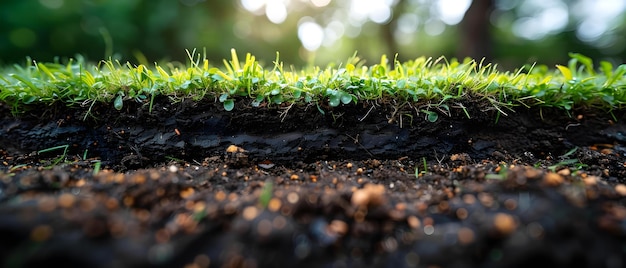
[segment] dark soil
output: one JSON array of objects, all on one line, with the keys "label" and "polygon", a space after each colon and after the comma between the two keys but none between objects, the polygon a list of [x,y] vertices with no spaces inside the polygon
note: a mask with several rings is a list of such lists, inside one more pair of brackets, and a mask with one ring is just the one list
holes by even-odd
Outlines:
[{"label": "dark soil", "polygon": [[417,107],[392,103],[368,102],[336,108],[292,105],[253,108],[245,101],[238,101],[233,112],[224,112],[220,103],[184,101],[172,104],[165,98],[158,98],[151,113],[145,103],[125,102],[122,112],[100,104],[79,108],[59,106],[33,107],[16,116],[8,108],[0,105],[0,266],[5,267],[39,267],[53,265],[72,267],[528,267],[626,267],[626,112],[585,109],[567,112],[542,108],[506,110],[500,116],[495,108],[478,102],[463,104],[471,118],[460,108],[453,108],[449,115],[433,108],[440,115],[435,123],[427,121]]}]

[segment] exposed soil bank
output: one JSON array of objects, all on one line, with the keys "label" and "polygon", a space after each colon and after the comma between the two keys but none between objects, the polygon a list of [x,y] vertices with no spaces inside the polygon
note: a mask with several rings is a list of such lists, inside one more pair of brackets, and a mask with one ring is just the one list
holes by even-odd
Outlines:
[{"label": "exposed soil bank", "polygon": [[[623,156],[626,151],[626,112],[620,111],[611,115],[600,111],[575,111],[570,114],[561,111],[546,109],[519,109],[515,111],[504,110],[509,116],[499,116],[493,107],[477,105],[466,107],[471,119],[460,109],[453,109],[451,116],[441,114],[435,124],[427,121],[424,113],[415,114],[417,109],[404,105],[366,103],[336,108],[321,107],[323,114],[314,106],[303,107],[253,108],[240,101],[233,112],[222,111],[220,103],[202,102],[184,102],[171,105],[166,99],[159,99],[150,114],[147,106],[128,102],[123,111],[116,111],[107,106],[93,106],[90,112],[86,109],[61,110],[57,107],[51,108],[42,116],[40,108],[19,118],[14,118],[4,109],[5,116],[0,120],[0,146],[19,152],[28,153],[57,146],[68,145],[71,153],[80,154],[87,150],[89,156],[97,156],[105,163],[118,170],[138,168],[170,159],[199,160],[210,156],[221,155],[229,145],[236,145],[246,150],[246,154],[252,163],[268,159],[276,163],[298,161],[312,162],[316,160],[344,159],[361,160],[372,158],[381,159],[394,159],[405,157],[418,160],[425,156],[430,160],[437,156],[465,153],[472,159],[523,160],[530,162],[541,160],[550,155],[560,155],[575,147],[583,147],[601,144],[610,147]],[[626,177],[623,172],[612,176]]]},{"label": "exposed soil bank", "polygon": [[[240,101],[233,112],[222,111],[220,104],[183,102],[171,105],[161,98],[149,114],[147,106],[126,102],[122,111],[94,105],[84,121],[87,109],[39,109],[14,118],[6,108],[0,107],[0,238],[0,258],[3,267],[38,267],[51,264],[79,267],[412,267],[526,267],[539,264],[545,267],[626,267],[626,112],[573,111],[570,116],[561,111],[532,109],[504,110],[509,115],[496,117],[496,111],[480,104],[466,105],[471,119],[460,109],[452,109],[451,117],[440,112],[437,122],[429,122],[411,106],[369,103],[337,108],[298,107],[252,108]],[[68,144],[66,157],[58,158],[63,149],[40,154],[36,151]],[[98,160],[103,164],[99,172],[93,172]]]}]

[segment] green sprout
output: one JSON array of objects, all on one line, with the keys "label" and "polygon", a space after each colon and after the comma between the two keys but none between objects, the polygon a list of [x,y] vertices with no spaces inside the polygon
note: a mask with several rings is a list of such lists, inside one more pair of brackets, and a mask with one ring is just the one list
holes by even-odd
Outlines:
[{"label": "green sprout", "polygon": [[423,167],[423,168],[420,172],[418,165],[415,166],[414,176],[417,178],[421,175],[423,175],[427,173],[428,171],[428,167],[427,162],[425,157],[422,157]]},{"label": "green sprout", "polygon": [[97,160],[99,161],[95,161],[93,170],[93,174],[94,176],[98,174],[100,172],[101,166],[101,161]]},{"label": "green sprout", "polygon": [[578,147],[574,147],[568,151],[564,154],[557,158],[562,159],[559,162],[552,165],[548,167],[547,168],[553,172],[556,172],[557,168],[562,167],[573,167],[577,170],[579,170],[587,166],[586,164],[581,163],[579,159],[575,158],[569,158],[579,149]]},{"label": "green sprout", "polygon": [[57,150],[63,149],[63,154],[56,158],[52,164],[49,166],[54,166],[56,165],[65,159],[67,155],[67,153],[69,146],[68,144],[64,145],[63,145],[52,147],[37,151],[38,154],[45,153]]},{"label": "green sprout", "polygon": [[493,173],[487,174],[485,175],[485,179],[503,180],[507,178],[508,174],[508,167],[506,163],[501,163],[499,166],[500,169],[499,170],[497,174]]},{"label": "green sprout", "polygon": [[273,183],[269,180],[267,180],[264,185],[261,191],[259,198],[259,203],[262,208],[267,208],[271,199],[273,195]]}]

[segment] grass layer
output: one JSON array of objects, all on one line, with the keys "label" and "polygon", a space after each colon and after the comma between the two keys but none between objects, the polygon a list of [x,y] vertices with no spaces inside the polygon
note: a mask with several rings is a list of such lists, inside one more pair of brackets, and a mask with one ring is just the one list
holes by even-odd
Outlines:
[{"label": "grass layer", "polygon": [[314,104],[323,113],[321,106],[335,106],[372,100],[390,101],[400,104],[409,103],[419,113],[424,113],[429,121],[436,121],[439,113],[450,114],[451,107],[463,109],[467,117],[471,117],[463,103],[479,100],[487,103],[490,110],[506,115],[508,110],[516,106],[533,107],[554,107],[568,111],[577,108],[600,108],[609,112],[626,107],[626,63],[616,67],[604,60],[596,70],[591,59],[580,54],[570,53],[571,60],[565,65],[558,65],[554,68],[536,64],[524,66],[513,72],[501,72],[495,64],[469,59],[462,60],[441,58],[436,59],[422,57],[405,62],[393,61],[383,55],[379,63],[368,66],[355,54],[343,64],[331,64],[326,67],[310,66],[297,70],[292,66],[287,70],[277,54],[272,67],[266,69],[250,53],[242,63],[232,48],[230,61],[224,60],[222,68],[214,67],[201,53],[189,52],[189,63],[147,66],[147,64],[134,65],[111,60],[103,60],[96,64],[87,63],[80,58],[66,63],[40,63],[29,60],[26,65],[15,65],[0,70],[0,102],[6,103],[16,115],[34,104],[51,104],[60,102],[70,106],[90,107],[99,102],[110,103],[112,108],[121,110],[127,101],[138,101],[152,107],[155,96],[164,95],[174,102],[190,99],[197,101],[220,101],[226,110],[232,110],[236,99],[248,99],[251,106],[277,106],[295,103]]}]

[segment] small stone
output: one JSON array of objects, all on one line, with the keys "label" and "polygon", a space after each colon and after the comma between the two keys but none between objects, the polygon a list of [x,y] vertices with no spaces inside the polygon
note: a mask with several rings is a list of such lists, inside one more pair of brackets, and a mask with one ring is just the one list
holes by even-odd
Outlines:
[{"label": "small stone", "polygon": [[60,207],[64,208],[68,208],[73,206],[76,200],[76,199],[73,195],[68,193],[64,193],[59,197],[57,202]]},{"label": "small stone", "polygon": [[471,205],[475,203],[476,201],[476,197],[472,194],[464,194],[463,196],[463,200],[465,204]]},{"label": "small stone", "polygon": [[181,198],[185,199],[191,197],[195,192],[195,190],[193,188],[189,187],[188,188],[181,190],[180,193],[179,192]]},{"label": "small stone", "polygon": [[504,203],[504,207],[508,209],[509,210],[515,210],[517,207],[517,201],[514,199],[507,199]]},{"label": "small stone", "polygon": [[596,185],[600,179],[599,177],[595,176],[589,176],[585,178],[583,178],[583,183],[584,181],[585,185],[590,186]]},{"label": "small stone", "polygon": [[415,216],[410,216],[407,218],[407,222],[411,228],[416,229],[420,227],[421,227],[421,221]]},{"label": "small stone", "polygon": [[292,204],[296,204],[300,199],[300,196],[295,192],[290,192],[292,193],[287,194],[287,201]]},{"label": "small stone", "polygon": [[351,201],[354,206],[378,206],[383,204],[386,200],[384,195],[385,191],[385,187],[383,185],[371,184],[366,184],[362,189],[358,189],[353,193]]},{"label": "small stone", "polygon": [[600,150],[600,153],[606,155],[612,154],[615,152],[611,149],[607,148]]},{"label": "small stone", "polygon": [[453,154],[450,156],[450,160],[453,161],[462,161],[464,162],[471,161],[471,157],[466,153],[461,153],[457,154]]},{"label": "small stone", "polygon": [[259,211],[256,207],[252,206],[247,206],[243,211],[242,215],[245,220],[250,221],[251,221],[257,217],[259,213]]},{"label": "small stone", "polygon": [[370,200],[369,204],[375,206],[382,205],[385,201],[384,195],[385,191],[385,187],[383,185],[377,184],[367,184],[366,186],[365,184],[365,189],[369,191],[370,196]]},{"label": "small stone", "polygon": [[458,232],[458,240],[460,244],[465,245],[472,243],[474,241],[475,237],[474,231],[469,228],[465,227],[462,227]]},{"label": "small stone", "polygon": [[242,148],[234,145],[231,145],[227,147],[226,152],[229,153],[242,153],[246,151]]},{"label": "small stone", "polygon": [[615,186],[615,188],[616,192],[622,196],[626,196],[626,185],[623,184],[619,184]]},{"label": "small stone", "polygon": [[541,174],[541,171],[535,168],[529,167],[528,166],[525,170],[525,174],[524,175],[529,179],[535,179],[540,178]]},{"label": "small stone", "polygon": [[468,213],[467,209],[463,208],[460,208],[456,210],[456,215],[459,219],[464,220],[468,217],[469,213]]},{"label": "small stone", "polygon": [[566,169],[562,169],[557,172],[559,174],[563,176],[568,176],[572,173],[571,172],[569,168],[564,168]]},{"label": "small stone", "polygon": [[269,161],[264,161],[260,163],[257,165],[261,168],[266,169],[270,169],[274,167],[275,165],[275,164]]},{"label": "small stone", "polygon": [[369,201],[369,194],[365,191],[361,189],[356,191],[355,191],[352,196],[351,201],[354,206],[367,206],[367,205]]},{"label": "small stone", "polygon": [[511,215],[503,213],[497,213],[494,217],[494,227],[497,232],[502,235],[508,235],[514,232],[517,227],[515,220]]},{"label": "small stone", "polygon": [[280,199],[276,198],[272,198],[269,202],[268,205],[268,209],[271,211],[275,212],[279,211],[282,206],[282,202]]},{"label": "small stone", "polygon": [[349,227],[347,223],[343,221],[339,220],[333,220],[328,227],[328,229],[332,232],[337,234],[340,236],[344,236],[348,231],[348,227]]},{"label": "small stone", "polygon": [[174,165],[170,165],[168,168],[170,172],[175,173],[178,171],[178,167]]},{"label": "small stone", "polygon": [[546,175],[545,173],[544,179],[543,181],[546,185],[555,187],[561,185],[564,181],[563,177],[559,174],[555,173],[547,173]]}]

